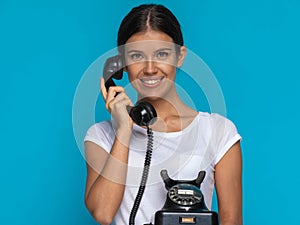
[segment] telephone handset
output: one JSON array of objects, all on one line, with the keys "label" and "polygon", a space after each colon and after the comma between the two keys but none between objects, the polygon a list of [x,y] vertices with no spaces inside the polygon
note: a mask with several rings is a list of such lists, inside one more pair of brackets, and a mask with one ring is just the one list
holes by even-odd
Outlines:
[{"label": "telephone handset", "polygon": [[[155,108],[149,103],[145,101],[139,101],[135,106],[130,108],[128,113],[132,119],[137,125],[142,126],[148,126],[153,124],[156,120],[157,114]],[[121,55],[117,55],[112,57],[111,57],[106,60],[103,71],[103,76],[105,83],[106,90],[108,91],[109,87],[114,86],[116,86],[115,81],[114,83],[113,79],[119,80],[122,79],[123,75],[123,71],[124,65],[123,60]]]}]

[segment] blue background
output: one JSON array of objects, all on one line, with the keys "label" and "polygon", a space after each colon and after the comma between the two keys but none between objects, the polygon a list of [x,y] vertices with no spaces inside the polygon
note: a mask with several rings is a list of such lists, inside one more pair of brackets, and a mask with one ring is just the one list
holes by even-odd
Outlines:
[{"label": "blue background", "polygon": [[[85,71],[93,61],[105,52],[115,47],[117,29],[121,20],[131,7],[147,1],[133,0],[129,1],[69,0],[24,1],[18,0],[13,1],[1,0],[0,5],[0,68],[1,78],[0,89],[1,109],[0,113],[1,139],[1,151],[0,164],[1,174],[0,197],[1,201],[0,216],[0,224],[21,225],[96,224],[86,210],[83,201],[86,174],[85,163],[74,138],[72,123],[72,104],[77,85]],[[299,98],[300,2],[296,0],[231,0],[227,1],[213,0],[196,0],[190,1],[166,0],[164,1],[151,1],[162,3],[171,9],[178,18],[182,25],[186,46],[201,57],[213,71],[221,86],[226,102],[227,116],[235,123],[243,137],[242,145],[244,162],[243,179],[243,198],[244,224],[266,225],[299,224],[298,220],[299,196],[297,192],[300,188],[298,170],[299,145]],[[96,120],[107,118],[107,114],[100,109]],[[189,90],[192,96],[196,96],[193,90]]]}]

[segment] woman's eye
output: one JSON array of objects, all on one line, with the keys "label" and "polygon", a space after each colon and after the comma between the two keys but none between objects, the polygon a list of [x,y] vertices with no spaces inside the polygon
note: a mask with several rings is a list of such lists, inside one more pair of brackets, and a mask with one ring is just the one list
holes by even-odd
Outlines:
[{"label": "woman's eye", "polygon": [[169,55],[169,53],[167,52],[158,52],[156,56],[158,59],[166,59]]},{"label": "woman's eye", "polygon": [[139,61],[143,59],[143,58],[142,54],[136,53],[135,54],[131,54],[130,56],[131,60],[135,61]]}]

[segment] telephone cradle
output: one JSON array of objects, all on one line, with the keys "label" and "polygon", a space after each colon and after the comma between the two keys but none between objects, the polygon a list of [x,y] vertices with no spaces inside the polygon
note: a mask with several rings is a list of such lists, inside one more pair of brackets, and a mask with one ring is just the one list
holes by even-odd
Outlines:
[{"label": "telephone cradle", "polygon": [[[219,225],[218,216],[216,212],[208,210],[205,204],[204,197],[200,189],[201,184],[205,176],[205,171],[200,171],[197,178],[195,180],[189,181],[174,180],[169,177],[166,170],[162,170],[161,175],[164,181],[166,189],[168,190],[167,197],[163,208],[155,213],[155,221],[154,225],[184,225],[182,224],[191,225],[191,224],[198,225]],[[152,225],[150,224],[143,224],[146,225]]]}]

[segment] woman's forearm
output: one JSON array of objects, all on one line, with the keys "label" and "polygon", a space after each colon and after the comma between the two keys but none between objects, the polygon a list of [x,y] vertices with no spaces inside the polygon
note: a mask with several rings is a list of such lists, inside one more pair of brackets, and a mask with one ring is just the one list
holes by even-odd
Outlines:
[{"label": "woman's forearm", "polygon": [[110,153],[101,172],[95,180],[91,186],[86,196],[85,202],[87,207],[91,213],[95,220],[102,224],[110,224],[112,221],[122,201],[126,181],[129,145],[130,137],[128,139],[128,134],[121,133],[119,132],[115,140]]}]

